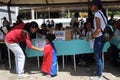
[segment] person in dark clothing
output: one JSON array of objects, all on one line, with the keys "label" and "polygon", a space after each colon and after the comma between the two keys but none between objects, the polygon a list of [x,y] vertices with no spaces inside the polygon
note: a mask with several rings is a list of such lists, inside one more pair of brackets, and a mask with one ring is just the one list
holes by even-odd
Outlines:
[{"label": "person in dark clothing", "polygon": [[15,24],[16,25],[24,22],[22,20],[23,16],[22,15],[18,15],[17,18],[17,20]]}]

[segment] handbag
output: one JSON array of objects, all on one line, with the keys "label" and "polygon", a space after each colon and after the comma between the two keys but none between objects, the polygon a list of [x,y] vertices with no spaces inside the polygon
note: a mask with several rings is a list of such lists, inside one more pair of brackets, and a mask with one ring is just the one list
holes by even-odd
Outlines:
[{"label": "handbag", "polygon": [[105,18],[104,18],[102,13],[99,11],[98,11],[101,15],[104,21],[104,22],[106,25],[104,30],[101,29],[102,35],[103,33],[102,38],[102,42],[105,42],[110,41],[110,40],[113,36],[115,31],[114,30],[113,26],[106,23]]}]

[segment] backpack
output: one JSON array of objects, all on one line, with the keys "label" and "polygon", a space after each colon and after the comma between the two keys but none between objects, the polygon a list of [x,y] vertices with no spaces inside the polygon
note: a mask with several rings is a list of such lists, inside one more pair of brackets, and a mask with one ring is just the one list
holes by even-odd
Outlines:
[{"label": "backpack", "polygon": [[102,37],[102,41],[105,42],[110,41],[110,40],[113,36],[115,31],[112,25],[107,24],[104,18],[102,13],[99,11],[98,11],[101,15],[104,21],[104,22],[106,25],[104,30],[101,29],[102,34],[103,33]]}]

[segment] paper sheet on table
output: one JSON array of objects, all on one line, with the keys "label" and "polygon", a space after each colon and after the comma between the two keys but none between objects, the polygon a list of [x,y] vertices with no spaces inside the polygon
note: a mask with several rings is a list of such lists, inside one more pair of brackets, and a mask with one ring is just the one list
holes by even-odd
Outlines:
[{"label": "paper sheet on table", "polygon": [[35,46],[39,48],[43,48],[46,44],[45,40],[35,40]]},{"label": "paper sheet on table", "polygon": [[94,49],[94,43],[95,39],[91,39],[93,40],[90,40],[90,49]]}]

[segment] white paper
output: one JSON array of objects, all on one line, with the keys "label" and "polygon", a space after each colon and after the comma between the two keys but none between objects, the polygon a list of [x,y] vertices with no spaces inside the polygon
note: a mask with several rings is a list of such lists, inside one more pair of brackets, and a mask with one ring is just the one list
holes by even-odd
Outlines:
[{"label": "white paper", "polygon": [[94,49],[94,43],[95,39],[91,39],[93,40],[90,40],[90,49]]},{"label": "white paper", "polygon": [[39,48],[43,48],[46,44],[45,40],[35,40],[35,46]]},{"label": "white paper", "polygon": [[65,31],[53,31],[53,35],[54,33],[56,37],[56,40],[65,40]]}]

